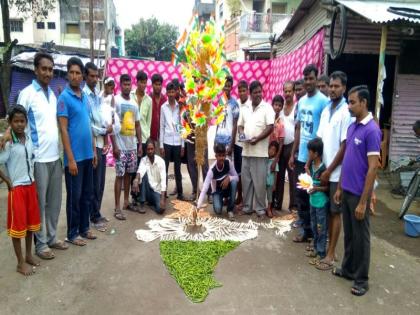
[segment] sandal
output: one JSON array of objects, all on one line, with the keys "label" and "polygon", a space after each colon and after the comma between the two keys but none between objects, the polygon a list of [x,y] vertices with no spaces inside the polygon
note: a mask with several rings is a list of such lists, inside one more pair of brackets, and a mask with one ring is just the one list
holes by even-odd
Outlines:
[{"label": "sandal", "polygon": [[122,211],[119,209],[115,209],[114,213],[114,217],[119,220],[126,220],[126,218]]},{"label": "sandal", "polygon": [[128,204],[125,208],[124,206],[124,210],[126,210],[134,212],[138,212],[138,208],[134,205],[136,204]]},{"label": "sandal", "polygon": [[316,252],[317,251],[311,250],[313,251],[309,251],[305,253],[306,258],[307,257],[314,258],[318,256]]},{"label": "sandal", "polygon": [[96,237],[92,232],[93,231],[88,230],[90,231],[88,231],[84,234],[81,236],[86,239],[93,240],[97,239],[97,235]]},{"label": "sandal", "polygon": [[44,260],[50,260],[55,258],[54,252],[46,250],[48,251],[37,252],[36,255],[40,258]]},{"label": "sandal", "polygon": [[301,236],[296,236],[293,238],[293,242],[298,243],[305,243],[309,242],[309,240],[306,236],[300,235]]},{"label": "sandal", "polygon": [[313,245],[309,245],[305,247],[305,250],[308,251],[314,251],[314,246]]},{"label": "sandal", "polygon": [[93,223],[92,225],[97,231],[102,232],[106,232],[107,228],[105,224],[103,223]]},{"label": "sandal", "polygon": [[331,261],[321,260],[317,266],[316,264],[316,268],[319,270],[325,271],[330,270],[334,268],[334,261]]},{"label": "sandal", "polygon": [[365,287],[357,285],[353,285],[351,289],[351,293],[356,296],[362,296],[368,292],[369,288],[367,284]]},{"label": "sandal", "polygon": [[58,250],[67,250],[69,248],[68,244],[67,244],[63,241],[59,240],[54,243],[55,244],[49,245],[50,248]]},{"label": "sandal", "polygon": [[86,241],[82,239],[82,238],[78,236],[77,238],[76,236],[76,238],[72,240],[66,239],[65,241],[69,243],[77,246],[82,246],[80,247],[87,245]]},{"label": "sandal", "polygon": [[349,280],[353,280],[350,277],[344,274],[342,269],[337,267],[333,267],[332,272],[333,275],[335,276]]},{"label": "sandal", "polygon": [[318,256],[311,258],[313,259],[310,259],[308,263],[311,265],[317,266],[320,262],[321,259],[320,256],[316,255]]}]

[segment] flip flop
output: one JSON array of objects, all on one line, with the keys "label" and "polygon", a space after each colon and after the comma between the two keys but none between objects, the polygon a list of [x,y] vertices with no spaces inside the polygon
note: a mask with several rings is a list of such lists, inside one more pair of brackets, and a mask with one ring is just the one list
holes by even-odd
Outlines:
[{"label": "flip flop", "polygon": [[309,238],[308,238],[305,236],[296,236],[293,238],[293,242],[298,243],[306,243],[310,242]]},{"label": "flip flop", "polygon": [[115,209],[114,213],[114,217],[119,220],[126,220],[126,217],[125,216],[120,209]]},{"label": "flip flop", "polygon": [[84,240],[80,237],[76,237],[76,238],[72,240],[66,239],[65,241],[73,245],[79,246],[81,247],[87,245],[86,241]]},{"label": "flip flop", "polygon": [[334,261],[330,262],[329,261],[321,260],[317,266],[316,264],[316,268],[319,270],[324,271],[330,270],[334,268]]},{"label": "flip flop", "polygon": [[64,241],[58,240],[59,241],[55,241],[57,242],[51,245],[49,245],[50,248],[58,250],[67,250],[69,248],[68,243],[67,245]]},{"label": "flip flop", "polygon": [[92,230],[91,232],[90,230],[85,233],[86,234],[81,235],[82,237],[83,238],[91,240],[93,240],[97,239],[97,235],[96,237],[92,232]]},{"label": "flip flop", "polygon": [[138,212],[138,208],[134,205],[133,204],[129,204],[123,209],[126,210],[134,212]]},{"label": "flip flop", "polygon": [[368,292],[369,288],[368,286],[364,287],[356,285],[353,285],[351,289],[351,293],[356,296],[362,296]]},{"label": "flip flop", "polygon": [[342,269],[337,267],[333,267],[332,272],[333,275],[335,276],[349,280],[353,280],[350,277],[344,274]]},{"label": "flip flop", "polygon": [[103,223],[93,223],[92,225],[97,231],[102,232],[106,232],[107,230],[107,228],[105,224]]},{"label": "flip flop", "polygon": [[55,256],[53,252],[51,251],[44,251],[40,252],[37,252],[36,255],[40,258],[44,260],[51,260],[55,258]]}]

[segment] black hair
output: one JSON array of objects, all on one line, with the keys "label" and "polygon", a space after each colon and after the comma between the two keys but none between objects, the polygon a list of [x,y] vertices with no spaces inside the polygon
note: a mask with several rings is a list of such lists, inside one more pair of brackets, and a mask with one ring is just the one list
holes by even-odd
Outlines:
[{"label": "black hair", "polygon": [[298,85],[303,85],[304,83],[304,79],[298,79],[300,80],[296,80],[294,83],[294,91],[296,87]]},{"label": "black hair", "polygon": [[89,74],[89,70],[98,71],[98,67],[92,62],[87,62],[89,63],[86,63],[84,71],[85,76],[87,76]]},{"label": "black hair", "polygon": [[150,138],[149,137],[146,141],[145,145],[147,149],[147,146],[150,144],[152,144],[155,149],[155,142]]},{"label": "black hair", "polygon": [[252,91],[259,87],[262,89],[262,85],[260,81],[256,80],[252,82],[251,83],[249,86],[249,92],[252,93]]},{"label": "black hair", "polygon": [[67,71],[69,71],[71,67],[75,65],[79,67],[81,72],[84,73],[84,67],[82,62],[80,58],[76,57],[71,57],[67,62]]},{"label": "black hair", "polygon": [[153,74],[151,78],[152,84],[154,84],[156,82],[160,82],[162,85],[163,81],[163,77],[160,74],[156,73],[154,74]]},{"label": "black hair", "polygon": [[314,72],[314,73],[317,78],[318,74],[318,69],[314,64],[310,64],[306,66],[305,67],[303,71],[303,75],[306,76],[313,72]]},{"label": "black hair", "polygon": [[417,133],[418,132],[420,131],[420,120],[417,120],[413,125],[413,131]]},{"label": "black hair", "polygon": [[238,88],[243,88],[248,89],[248,84],[245,80],[241,80],[242,81],[239,81],[237,88],[240,89]]},{"label": "black hair", "polygon": [[224,83],[228,83],[229,82],[232,86],[233,84],[233,77],[229,75],[227,76],[226,77],[226,82]]},{"label": "black hair", "polygon": [[317,80],[320,81],[321,81],[327,84],[328,85],[329,85],[329,81],[330,79],[327,75],[323,74],[324,75],[320,75]]},{"label": "black hair", "polygon": [[284,81],[283,88],[287,85],[291,85],[293,90],[294,90],[295,86],[295,81],[289,80],[285,82]]},{"label": "black hair", "polygon": [[137,82],[139,81],[143,81],[148,79],[148,78],[147,74],[143,71],[138,71],[136,76],[136,80]]},{"label": "black hair", "polygon": [[43,58],[50,60],[54,66],[54,61],[53,57],[49,54],[45,52],[37,52],[34,57],[34,66],[36,69],[39,65],[42,59],[45,59]]},{"label": "black hair", "polygon": [[367,107],[369,106],[370,102],[370,93],[367,85],[359,85],[353,87],[349,90],[348,95],[352,94],[353,93],[357,93],[359,100],[359,101],[366,100],[366,103]]},{"label": "black hair", "polygon": [[122,74],[120,77],[120,83],[127,82],[125,81],[130,81],[131,83],[131,77],[127,74]]},{"label": "black hair", "polygon": [[279,143],[276,141],[271,141],[269,144],[269,150],[271,147],[275,147],[276,151],[276,153],[279,149]]},{"label": "black hair", "polygon": [[272,104],[274,104],[276,102],[281,103],[279,104],[284,105],[284,98],[280,95],[275,95],[272,100]]},{"label": "black hair", "polygon": [[176,91],[175,84],[171,82],[169,82],[166,86],[166,91],[168,91],[172,90]]},{"label": "black hair", "polygon": [[321,157],[322,157],[323,151],[323,143],[321,138],[315,138],[311,140],[310,140],[307,145],[307,149],[316,153]]},{"label": "black hair", "polygon": [[170,82],[174,85],[175,89],[176,90],[178,90],[179,89],[181,85],[179,79],[177,78],[175,78]]},{"label": "black hair", "polygon": [[330,79],[334,80],[338,79],[340,80],[342,85],[346,86],[347,84],[347,77],[346,73],[345,73],[341,71],[335,71],[330,75]]},{"label": "black hair", "polygon": [[224,144],[216,143],[214,146],[214,153],[217,154],[225,154],[226,152],[226,146]]},{"label": "black hair", "polygon": [[18,114],[23,114],[25,118],[26,121],[28,121],[27,115],[27,111],[26,110],[22,105],[17,104],[9,108],[8,113],[8,122],[10,123],[15,115]]}]

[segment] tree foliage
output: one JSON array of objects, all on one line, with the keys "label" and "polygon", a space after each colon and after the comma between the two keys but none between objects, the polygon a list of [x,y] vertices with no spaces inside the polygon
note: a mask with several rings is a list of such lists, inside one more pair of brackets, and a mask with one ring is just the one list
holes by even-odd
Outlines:
[{"label": "tree foliage", "polygon": [[9,9],[13,7],[24,17],[33,16],[34,18],[41,17],[47,17],[49,12],[50,11],[55,8],[57,0],[0,0],[3,26],[4,48],[0,52],[0,86],[2,99],[7,111],[8,105],[8,99],[10,91],[11,70],[10,63],[12,51],[13,47],[18,43],[16,39],[11,38],[10,27],[10,14]]},{"label": "tree foliage", "polygon": [[132,25],[131,29],[125,31],[125,47],[127,55],[138,57],[151,57],[160,60],[170,61],[172,52],[179,34],[177,26],[166,23],[161,23],[154,17],[152,17],[147,19],[141,18],[137,24]]}]

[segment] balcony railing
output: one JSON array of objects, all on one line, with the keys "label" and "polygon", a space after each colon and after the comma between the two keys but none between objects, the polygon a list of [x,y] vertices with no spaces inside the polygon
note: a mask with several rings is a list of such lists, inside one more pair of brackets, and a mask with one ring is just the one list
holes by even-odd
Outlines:
[{"label": "balcony railing", "polygon": [[255,13],[247,13],[240,16],[240,33],[250,33],[254,32],[261,33],[273,33],[273,26],[282,22],[290,19],[291,15],[287,14],[277,14]]}]

